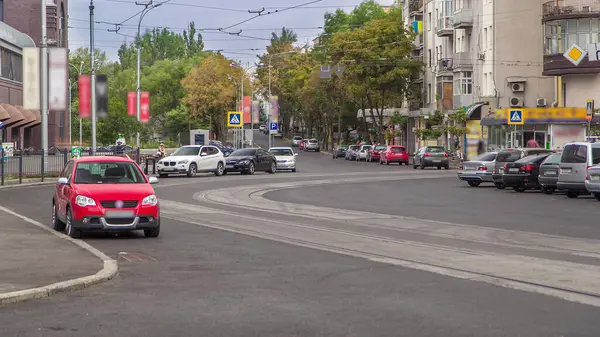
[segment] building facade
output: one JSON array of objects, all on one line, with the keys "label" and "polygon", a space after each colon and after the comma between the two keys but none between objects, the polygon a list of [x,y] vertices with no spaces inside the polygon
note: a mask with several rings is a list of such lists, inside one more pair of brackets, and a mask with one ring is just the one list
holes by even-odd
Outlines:
[{"label": "building facade", "polygon": [[[562,73],[565,68],[575,68],[564,62],[556,63],[557,55],[567,47],[564,39],[580,39],[582,43],[597,42],[597,20],[592,22],[588,13],[587,25],[577,30],[587,29],[584,36],[566,34],[561,28],[545,28],[540,25],[540,17],[548,23],[548,0],[403,0],[404,22],[408,27],[419,27],[413,55],[423,61],[425,66],[422,77],[416,81],[421,84],[421,99],[406,103],[412,116],[425,115],[436,110],[451,113],[459,109],[466,109],[469,130],[479,129],[479,136],[487,139],[490,149],[523,146],[533,136],[542,147],[552,142],[552,123],[542,123],[543,119],[537,118],[518,126],[500,123],[496,117],[490,122],[487,117],[494,115],[497,109],[523,108],[536,110],[558,106],[555,75],[563,74],[564,102],[562,106],[573,107],[585,106],[585,100],[595,96],[578,97],[584,95],[578,88],[600,84],[600,65],[594,74]],[[575,2],[581,12],[584,3],[592,2],[596,5],[588,5],[591,11],[596,10],[600,15],[600,0],[552,0],[551,3],[560,4],[563,8],[570,1]],[[582,69],[595,69],[582,62]]]},{"label": "building facade", "polygon": [[[19,148],[41,148],[41,119],[40,112],[27,110],[22,108],[22,49],[29,47],[39,47],[41,40],[41,4],[39,0],[0,0],[0,120],[2,124],[0,131],[0,136],[3,142],[13,142]],[[67,22],[68,0],[47,0],[46,8],[47,12],[47,35],[49,48],[56,47],[68,48],[68,35]],[[69,120],[69,111],[49,111],[48,128],[49,145],[61,147],[68,146],[70,129]]]}]

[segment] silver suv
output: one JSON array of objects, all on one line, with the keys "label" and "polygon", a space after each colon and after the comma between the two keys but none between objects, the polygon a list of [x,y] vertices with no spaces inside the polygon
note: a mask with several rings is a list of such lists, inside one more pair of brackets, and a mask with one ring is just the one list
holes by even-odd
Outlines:
[{"label": "silver suv", "polygon": [[600,163],[600,143],[576,142],[565,144],[559,165],[559,174],[557,184],[557,189],[565,190],[565,194],[570,198],[576,198],[581,194],[588,194],[585,184],[588,177],[588,169],[593,166]]},{"label": "silver suv", "polygon": [[305,152],[310,151],[320,152],[320,147],[318,141],[315,139],[311,139],[307,141],[304,147],[304,150]]}]

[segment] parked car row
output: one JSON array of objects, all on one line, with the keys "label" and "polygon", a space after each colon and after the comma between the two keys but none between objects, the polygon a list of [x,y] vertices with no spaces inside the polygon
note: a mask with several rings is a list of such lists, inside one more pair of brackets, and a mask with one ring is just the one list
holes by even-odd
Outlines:
[{"label": "parked car row", "polygon": [[346,160],[373,162],[378,162],[382,165],[384,164],[388,165],[394,163],[409,165],[409,154],[404,146],[396,145],[392,145],[388,146],[384,145],[352,145],[346,146],[342,145],[334,148],[332,152],[332,159],[343,158]]},{"label": "parked car row", "polygon": [[285,170],[296,171],[296,156],[291,147],[282,147],[272,148],[268,151],[261,148],[247,148],[235,150],[226,156],[222,151],[219,146],[213,145],[191,145],[180,148],[172,154],[158,161],[157,166],[157,170],[160,177],[166,177],[170,175],[186,175],[191,178],[199,173],[213,173],[217,176],[225,175],[230,172],[238,172],[242,174],[253,174],[258,171],[264,171],[272,174],[279,170]]},{"label": "parked car row", "polygon": [[580,195],[591,194],[600,202],[600,143],[578,142],[565,144],[562,152],[539,148],[518,148],[486,153],[471,161],[464,162],[458,170],[458,179],[465,181],[472,187],[476,187],[483,183],[492,183],[499,189],[511,188],[517,192],[524,192],[528,190],[540,190],[545,194],[552,194],[558,190],[570,198],[576,198]]},{"label": "parked car row", "polygon": [[296,136],[292,138],[292,147],[297,147],[301,150],[307,152],[309,151],[320,152],[320,145],[317,139],[304,139],[300,136]]}]

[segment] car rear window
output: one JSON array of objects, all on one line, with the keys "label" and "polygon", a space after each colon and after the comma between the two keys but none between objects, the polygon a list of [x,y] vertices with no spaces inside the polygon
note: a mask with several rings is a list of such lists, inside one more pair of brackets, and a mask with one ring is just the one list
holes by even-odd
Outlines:
[{"label": "car rear window", "polygon": [[496,160],[498,162],[514,162],[520,159],[521,159],[522,153],[521,151],[505,151],[507,152],[502,152],[498,153]]},{"label": "car rear window", "polygon": [[302,137],[298,136],[294,136],[293,139],[294,140],[302,140]]},{"label": "car rear window", "polygon": [[600,164],[600,148],[592,147],[592,156],[593,164],[595,165]]},{"label": "car rear window", "polygon": [[553,154],[547,157],[544,161],[542,165],[542,166],[547,165],[557,165],[560,163],[560,159],[562,155],[562,153],[556,153],[558,154]]},{"label": "car rear window", "polygon": [[496,159],[497,155],[497,153],[485,153],[481,155],[475,160],[482,161],[493,161]]},{"label": "car rear window", "polygon": [[318,143],[317,142],[317,140],[309,140],[308,142],[312,144]]},{"label": "car rear window", "polygon": [[294,154],[292,150],[290,149],[270,149],[269,152],[276,156],[293,156]]},{"label": "car rear window", "polygon": [[442,147],[428,147],[427,152],[434,153],[441,153],[445,152],[444,148]]},{"label": "car rear window", "polygon": [[349,149],[352,150],[356,150],[360,148],[360,146],[354,145],[352,146],[350,146]]},{"label": "car rear window", "polygon": [[561,159],[561,163],[587,163],[587,146],[574,144],[570,145],[566,145],[563,152]]},{"label": "car rear window", "polygon": [[384,150],[388,147],[384,146],[377,146],[376,145],[375,150]]},{"label": "car rear window", "polygon": [[516,161],[516,163],[540,163],[549,155],[545,154],[537,154],[535,155],[530,155]]},{"label": "car rear window", "polygon": [[390,147],[390,152],[397,153],[404,152],[405,150],[405,148],[401,147],[392,147],[391,149]]}]

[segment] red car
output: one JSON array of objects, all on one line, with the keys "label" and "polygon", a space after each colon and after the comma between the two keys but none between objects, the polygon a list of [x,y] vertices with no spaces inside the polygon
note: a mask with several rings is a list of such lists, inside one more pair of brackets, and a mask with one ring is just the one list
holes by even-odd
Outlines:
[{"label": "red car", "polygon": [[377,145],[373,147],[368,151],[366,161],[371,162],[375,161],[379,161],[381,157],[381,152],[385,151],[388,147],[384,145]]},{"label": "red car", "polygon": [[393,146],[388,146],[386,150],[381,153],[380,164],[385,164],[387,165],[391,163],[399,163],[399,166],[403,164],[408,165],[409,159],[409,155],[404,146],[392,145]]},{"label": "red car", "polygon": [[62,171],[56,185],[52,203],[52,227],[58,231],[63,231],[72,238],[80,238],[84,232],[93,231],[116,231],[143,230],[146,237],[158,237],[160,230],[160,216],[158,200],[151,184],[158,183],[158,179],[154,177],[148,178],[134,161],[126,157],[111,157],[91,156],[72,160],[68,162]]},{"label": "red car", "polygon": [[299,148],[300,150],[304,150],[305,147],[307,142],[308,142],[308,139],[302,139],[299,143]]}]

